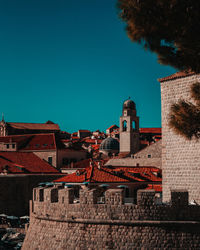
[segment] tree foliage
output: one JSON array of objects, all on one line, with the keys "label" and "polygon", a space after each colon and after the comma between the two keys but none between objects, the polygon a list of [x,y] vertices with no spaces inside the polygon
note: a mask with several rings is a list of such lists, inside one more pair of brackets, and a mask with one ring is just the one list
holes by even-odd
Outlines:
[{"label": "tree foliage", "polygon": [[180,100],[176,103],[171,106],[170,115],[169,125],[173,130],[174,128],[175,132],[189,139],[191,139],[193,136],[197,138],[200,138],[200,83],[196,82],[198,83],[193,84],[191,88],[191,97],[193,98],[196,103],[196,105],[190,102],[187,102],[183,100]]},{"label": "tree foliage", "polygon": [[199,33],[200,25],[200,0],[118,0],[118,7],[120,10],[120,17],[126,22],[128,35],[133,41],[139,43],[145,48],[157,54],[159,62],[163,64],[170,65],[180,70],[186,70],[190,69],[196,73],[200,73],[200,31]]}]

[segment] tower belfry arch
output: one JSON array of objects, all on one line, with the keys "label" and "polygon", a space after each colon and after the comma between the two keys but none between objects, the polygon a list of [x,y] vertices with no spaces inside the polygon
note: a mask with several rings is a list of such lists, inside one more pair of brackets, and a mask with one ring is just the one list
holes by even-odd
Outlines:
[{"label": "tower belfry arch", "polygon": [[136,153],[139,149],[139,118],[136,113],[136,105],[130,98],[123,103],[123,108],[122,115],[120,118],[120,153],[128,153],[132,154]]}]

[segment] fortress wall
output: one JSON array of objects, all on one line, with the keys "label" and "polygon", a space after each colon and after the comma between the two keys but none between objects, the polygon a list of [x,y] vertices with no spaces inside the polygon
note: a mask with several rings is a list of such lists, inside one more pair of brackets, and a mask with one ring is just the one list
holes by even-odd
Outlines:
[{"label": "fortress wall", "polygon": [[195,139],[189,140],[186,139],[182,136],[176,134],[168,125],[170,108],[172,104],[176,102],[180,99],[183,99],[187,101],[193,102],[190,95],[190,90],[192,85],[196,82],[200,82],[200,75],[194,75],[185,77],[161,82],[161,90],[162,112],[162,173],[163,179],[162,183],[163,187],[163,201],[170,201],[170,189],[187,189],[189,193],[189,200],[194,200],[200,204],[200,195],[199,197],[200,189],[200,140]]},{"label": "fortress wall", "polygon": [[200,246],[200,206],[192,205],[188,205],[188,193],[180,190],[172,192],[172,200],[170,205],[156,205],[155,191],[150,190],[146,191],[142,190],[138,190],[137,204],[124,204],[124,194],[122,189],[110,189],[105,192],[105,204],[98,204],[98,199],[99,191],[95,189],[91,190],[87,188],[80,190],[80,203],[73,204],[74,197],[72,188],[53,188],[38,188],[34,189],[33,200],[31,207],[31,218],[30,225],[23,246],[22,250],[31,249],[115,249],[133,249],[137,248],[152,249],[170,249],[174,247],[184,249],[198,249]]}]

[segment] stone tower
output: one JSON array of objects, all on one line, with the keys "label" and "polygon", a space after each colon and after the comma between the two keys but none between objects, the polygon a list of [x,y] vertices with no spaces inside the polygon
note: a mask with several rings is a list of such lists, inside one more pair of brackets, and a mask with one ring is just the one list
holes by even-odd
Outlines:
[{"label": "stone tower", "polygon": [[171,190],[180,189],[186,189],[189,194],[189,201],[194,200],[200,205],[200,184],[199,186],[200,178],[200,139],[193,138],[190,140],[176,133],[169,125],[170,110],[173,103],[177,103],[181,99],[186,101],[196,103],[191,97],[191,89],[192,85],[200,81],[200,74],[194,74],[193,72],[189,72],[183,71],[184,72],[179,72],[167,77],[160,79],[159,80],[161,84],[162,117],[162,173],[163,201],[170,201],[170,194]]},{"label": "stone tower", "polygon": [[123,104],[123,110],[122,115],[120,118],[120,153],[127,153],[132,154],[136,153],[139,149],[139,117],[136,116],[136,106],[134,102],[132,100],[128,99]]}]

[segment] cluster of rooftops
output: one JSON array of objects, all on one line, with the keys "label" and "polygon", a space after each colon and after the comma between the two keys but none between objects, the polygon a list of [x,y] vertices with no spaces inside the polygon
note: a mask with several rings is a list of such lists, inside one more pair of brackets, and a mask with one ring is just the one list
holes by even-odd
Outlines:
[{"label": "cluster of rooftops", "polygon": [[[43,124],[31,123],[13,123],[2,120],[0,123],[1,130],[0,143],[0,175],[17,174],[60,174],[63,176],[53,183],[64,182],[74,184],[86,182],[89,183],[144,183],[147,188],[149,184],[154,185],[161,185],[161,169],[150,166],[145,167],[135,166],[113,166],[105,165],[109,158],[99,159],[99,152],[102,150],[111,150],[109,149],[119,150],[119,127],[115,125],[110,126],[105,133],[98,130],[94,132],[87,130],[79,130],[78,132],[71,134],[60,130],[59,126],[50,121]],[[161,128],[140,128],[141,144],[141,148],[161,138]],[[62,159],[63,161],[62,165],[71,169],[71,172],[65,175],[61,173],[62,167],[57,165],[53,165],[52,157],[47,157],[50,152],[55,154],[55,162],[62,155],[68,157],[67,152],[73,153],[76,152],[85,152],[84,156],[78,157],[72,162],[67,161],[68,166],[64,163],[66,158]],[[123,104],[130,105],[135,109],[135,103],[129,100]]]}]

